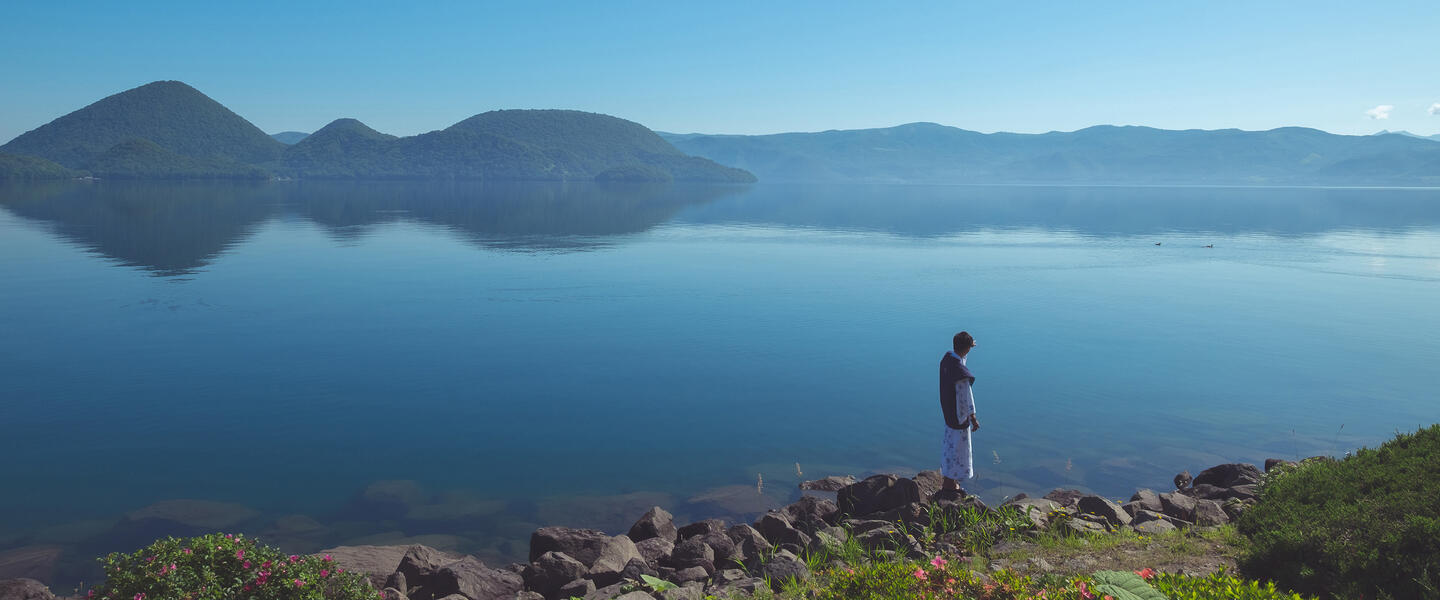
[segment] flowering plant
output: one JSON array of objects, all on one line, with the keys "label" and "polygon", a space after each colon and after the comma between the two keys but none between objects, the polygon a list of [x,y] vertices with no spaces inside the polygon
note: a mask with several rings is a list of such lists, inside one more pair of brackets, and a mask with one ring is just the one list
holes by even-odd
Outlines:
[{"label": "flowering plant", "polygon": [[384,600],[363,575],[347,571],[328,556],[284,555],[279,551],[242,535],[217,533],[188,539],[166,538],[130,554],[114,553],[100,560],[107,574],[105,582],[89,591],[87,598],[102,600]]}]

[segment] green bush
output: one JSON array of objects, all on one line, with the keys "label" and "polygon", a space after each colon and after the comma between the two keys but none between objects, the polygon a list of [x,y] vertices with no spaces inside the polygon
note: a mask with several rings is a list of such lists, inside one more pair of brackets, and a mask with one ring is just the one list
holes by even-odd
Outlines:
[{"label": "green bush", "polygon": [[107,578],[104,584],[90,591],[88,598],[119,600],[374,600],[382,597],[361,574],[348,572],[329,557],[285,555],[275,549],[238,535],[211,534],[189,539],[167,538],[131,554],[115,553],[101,559]]},{"label": "green bush", "polygon": [[1251,578],[1268,579],[1302,592],[1341,598],[1391,598],[1402,599],[1440,598],[1440,478],[1440,424],[1409,434],[1403,434],[1375,449],[1362,449],[1342,461],[1309,461],[1285,475],[1266,482],[1259,503],[1244,514],[1238,527],[1252,542],[1242,559],[1241,568]]},{"label": "green bush", "polygon": [[1175,574],[1157,574],[1149,583],[1169,600],[1306,600],[1302,595],[1279,590],[1272,581],[1263,585],[1254,581],[1248,581],[1227,575],[1223,572],[1204,577],[1191,577]]}]

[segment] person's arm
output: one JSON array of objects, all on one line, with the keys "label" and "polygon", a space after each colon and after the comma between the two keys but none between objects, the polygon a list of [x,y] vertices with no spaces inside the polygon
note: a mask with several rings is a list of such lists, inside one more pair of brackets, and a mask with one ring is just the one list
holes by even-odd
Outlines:
[{"label": "person's arm", "polygon": [[942,368],[940,375],[940,401],[945,423],[949,429],[962,429],[966,427],[966,423],[960,419],[957,411],[956,400],[956,380],[953,374]]},{"label": "person's arm", "polygon": [[972,432],[978,430],[979,425],[976,413],[973,395],[972,382],[968,380],[962,380],[957,387],[957,398],[960,412],[964,415],[962,418],[961,428],[969,427]]}]

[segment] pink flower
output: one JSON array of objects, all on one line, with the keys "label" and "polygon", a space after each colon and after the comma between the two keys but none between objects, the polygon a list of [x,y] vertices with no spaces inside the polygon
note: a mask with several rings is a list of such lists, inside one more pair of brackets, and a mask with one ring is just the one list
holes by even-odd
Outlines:
[{"label": "pink flower", "polygon": [[233,534],[226,534],[225,537],[227,539],[233,539]]},{"label": "pink flower", "polygon": [[146,594],[142,593],[138,593],[134,596],[134,600],[144,600]]},{"label": "pink flower", "polygon": [[244,551],[242,550],[236,550],[236,551],[235,555],[237,559],[243,559],[244,557]]},{"label": "pink flower", "polygon": [[1081,597],[1087,600],[1093,600],[1094,596],[1088,589],[1087,585],[1083,582],[1078,582],[1077,585],[1081,594]]},{"label": "pink flower", "polygon": [[156,560],[156,558],[155,556],[151,556],[146,559],[148,563],[149,562],[152,562]]},{"label": "pink flower", "polygon": [[267,560],[262,564],[262,568],[268,568],[272,566],[272,561]]},{"label": "pink flower", "polygon": [[328,569],[323,569],[320,571],[320,575],[323,579],[324,578],[329,576],[330,572]]},{"label": "pink flower", "polygon": [[1144,579],[1152,579],[1155,575],[1155,571],[1151,568],[1147,567],[1139,571],[1135,571],[1135,575],[1136,574]]},{"label": "pink flower", "polygon": [[937,555],[930,562],[933,566],[937,568],[941,568],[948,564],[947,560],[942,558],[941,556]]},{"label": "pink flower", "polygon": [[186,555],[190,555],[194,552],[189,548],[185,548],[181,551]]},{"label": "pink flower", "polygon": [[334,560],[330,554],[325,554],[322,560],[326,562],[330,562]]},{"label": "pink flower", "polygon": [[927,573],[922,569],[917,569],[913,574],[914,577],[920,580],[925,580]]},{"label": "pink flower", "polygon": [[86,597],[89,598],[93,598],[96,592],[92,589],[93,590],[89,590]]},{"label": "pink flower", "polygon": [[299,559],[298,555],[290,555],[288,560],[292,563],[295,563],[299,561]]},{"label": "pink flower", "polygon": [[297,578],[297,579],[294,580],[294,584],[296,588],[303,587],[306,583],[302,580]]},{"label": "pink flower", "polygon": [[243,564],[243,568],[248,569],[250,569],[252,565],[250,561],[244,561]]},{"label": "pink flower", "polygon": [[346,570],[342,567],[337,569],[337,573],[343,574],[345,571]]},{"label": "pink flower", "polygon": [[947,584],[953,585],[956,581],[956,579],[952,578],[948,578],[946,581]]}]

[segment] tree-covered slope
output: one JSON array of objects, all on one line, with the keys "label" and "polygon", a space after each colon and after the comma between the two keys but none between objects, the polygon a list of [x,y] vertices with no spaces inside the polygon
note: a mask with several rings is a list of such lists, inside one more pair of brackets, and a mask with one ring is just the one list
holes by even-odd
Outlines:
[{"label": "tree-covered slope", "polygon": [[46,159],[22,155],[0,153],[0,180],[66,179],[76,177],[78,173]]},{"label": "tree-covered slope", "polygon": [[925,122],[889,128],[754,136],[661,134],[682,151],[750,170],[766,181],[852,182],[1103,183],[1254,184],[1310,183],[1423,184],[1440,178],[1440,169],[1431,167],[1434,142],[1397,135],[1373,136],[1340,136],[1313,129],[1292,127],[1263,131],[1219,130],[1164,130],[1145,127],[1098,126],[1077,131],[1040,134],[980,133]]},{"label": "tree-covered slope", "polygon": [[89,169],[91,164],[119,144],[139,139],[147,140],[169,153],[210,164],[261,165],[278,159],[284,146],[247,121],[188,85],[175,81],[158,81],[110,96],[22,135],[0,147],[0,151],[41,157],[74,169]]}]

